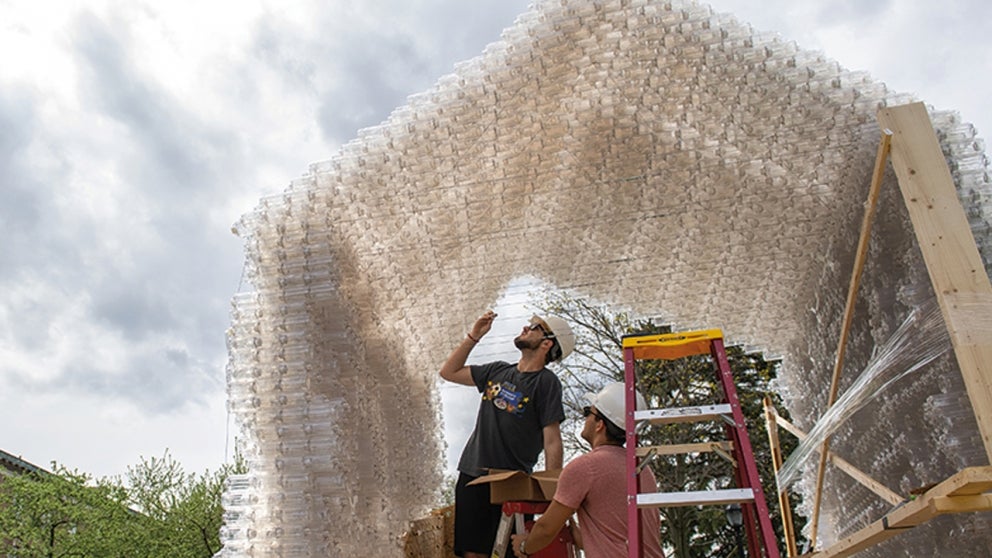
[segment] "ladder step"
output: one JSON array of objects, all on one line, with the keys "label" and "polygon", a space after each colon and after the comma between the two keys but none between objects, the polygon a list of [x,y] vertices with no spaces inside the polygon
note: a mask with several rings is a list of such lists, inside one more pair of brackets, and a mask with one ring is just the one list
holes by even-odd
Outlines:
[{"label": "ladder step", "polygon": [[707,491],[673,492],[665,493],[665,492],[637,494],[637,506],[641,508],[713,505],[750,502],[754,500],[754,491],[749,488],[739,488]]},{"label": "ladder step", "polygon": [[732,412],[730,404],[662,409],[654,409],[635,412],[635,420],[642,421],[647,421],[653,424],[665,424],[695,422],[699,422],[718,419],[723,415],[729,416]]},{"label": "ladder step", "polygon": [[637,457],[644,457],[650,454],[661,455],[675,455],[693,453],[702,453],[720,450],[727,452],[733,452],[733,443],[729,441],[723,441],[719,442],[709,442],[647,446],[641,446],[635,449]]}]

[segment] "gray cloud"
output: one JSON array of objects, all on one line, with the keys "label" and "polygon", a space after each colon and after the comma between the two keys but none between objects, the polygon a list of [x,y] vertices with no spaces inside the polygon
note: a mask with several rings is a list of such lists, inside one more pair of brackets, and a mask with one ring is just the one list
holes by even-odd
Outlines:
[{"label": "gray cloud", "polygon": [[[195,130],[191,130],[180,107],[147,78],[145,72],[153,68],[139,68],[139,61],[129,59],[124,26],[103,20],[90,13],[84,13],[76,19],[72,28],[72,45],[78,57],[79,67],[85,70],[79,87],[90,105],[124,125],[127,134],[120,138],[122,145],[134,145],[140,155],[136,165],[142,169],[140,176],[144,181],[188,194],[210,174],[206,164],[192,147],[199,137]],[[129,165],[131,174],[138,174],[134,165]]]},{"label": "gray cloud", "polygon": [[484,5],[448,0],[436,0],[389,6],[387,11],[370,7],[359,10],[320,10],[317,23],[305,28],[274,13],[263,19],[256,30],[253,49],[258,60],[267,65],[288,84],[314,95],[319,123],[327,141],[339,144],[354,138],[356,130],[382,122],[392,110],[405,104],[407,96],[426,90],[441,76],[452,71],[455,63],[479,55],[486,44],[498,39],[492,30],[508,26],[527,6],[528,2],[518,0]]},{"label": "gray cloud", "polygon": [[[4,323],[0,325],[0,332],[4,332],[3,339],[19,350],[34,353],[40,353],[51,344],[53,332],[49,329],[52,307],[41,297],[33,297],[13,299],[9,294],[5,294],[2,299],[2,313],[7,318]],[[0,363],[0,369],[8,369],[8,363]],[[17,271],[23,272],[23,267]]]},{"label": "gray cloud", "polygon": [[167,331],[178,325],[165,297],[158,295],[151,284],[132,284],[116,283],[95,291],[92,310],[94,318],[121,333],[128,341],[139,341],[144,339],[148,333]]},{"label": "gray cloud", "polygon": [[[60,155],[61,147],[39,118],[39,106],[46,100],[30,89],[15,87],[0,89],[0,253],[3,257],[0,273],[0,343],[23,353],[41,355],[56,342],[59,332],[52,327],[52,317],[63,311],[62,301],[53,299],[51,293],[66,292],[78,287],[80,281],[80,245],[85,245],[91,237],[86,229],[77,230],[71,225],[80,217],[66,215],[59,203],[58,187],[68,182],[68,171]],[[0,366],[10,373],[12,365],[5,361]]]},{"label": "gray cloud", "polygon": [[169,347],[135,351],[129,355],[125,374],[113,369],[104,362],[94,359],[73,364],[51,379],[31,379],[20,376],[8,376],[7,382],[22,395],[34,395],[57,393],[80,397],[96,397],[108,401],[127,401],[149,414],[165,414],[179,411],[191,405],[203,405],[211,398],[215,398],[223,386],[209,364],[199,361],[183,349]]},{"label": "gray cloud", "polygon": [[[4,265],[0,266],[0,282],[36,280],[40,277],[61,274],[57,269],[76,263],[72,248],[77,239],[67,236],[57,225],[63,218],[52,194],[50,185],[64,183],[67,174],[58,158],[58,147],[46,133],[38,117],[38,104],[44,101],[27,88],[14,87],[0,90],[0,252],[4,257]],[[42,164],[36,161],[36,155],[43,152],[51,157],[55,163]],[[31,268],[37,273],[24,273]]]},{"label": "gray cloud", "polygon": [[34,103],[28,92],[15,89],[6,91],[0,88],[0,152],[0,174],[3,178],[4,184],[0,194],[0,239],[0,246],[8,245],[10,236],[26,229],[33,229],[37,224],[42,205],[37,185],[30,179],[22,165],[25,149],[31,141],[36,123]]},{"label": "gray cloud", "polygon": [[877,17],[889,10],[892,4],[892,0],[836,0],[828,3],[821,3],[816,6],[816,19],[824,25],[844,25],[859,24],[866,27],[873,27],[883,24]]},{"label": "gray cloud", "polygon": [[[141,221],[141,232],[112,227],[111,234],[135,237],[125,248],[132,264],[127,272],[114,262],[106,262],[110,269],[121,274],[93,284],[96,316],[135,339],[147,333],[176,329],[200,351],[223,350],[222,333],[225,328],[227,300],[233,291],[240,262],[239,255],[230,251],[236,244],[226,224],[216,223],[209,213],[231,193],[244,171],[243,141],[221,126],[198,120],[184,105],[195,101],[176,99],[167,94],[161,84],[148,77],[153,69],[144,67],[140,60],[129,59],[127,27],[85,13],[74,22],[73,42],[81,67],[86,69],[79,88],[95,107],[121,124],[126,132],[121,141],[132,156],[118,158],[123,179],[147,218]],[[201,327],[220,333],[206,336],[211,339],[210,349],[198,343],[205,336]]]},{"label": "gray cloud", "polygon": [[[30,94],[0,94],[0,167],[3,171],[2,240],[6,262],[0,278],[16,281],[22,292],[18,298],[0,298],[2,315],[13,321],[1,329],[9,344],[40,361],[53,352],[63,335],[74,336],[78,331],[59,331],[51,326],[64,314],[67,299],[84,306],[78,329],[127,341],[114,363],[87,363],[88,354],[66,356],[75,362],[63,370],[48,370],[41,376],[58,380],[39,380],[29,371],[3,364],[3,380],[35,392],[58,392],[66,387],[101,398],[126,401],[153,412],[165,412],[188,403],[203,404],[205,393],[222,394],[220,382],[229,299],[236,288],[241,261],[238,241],[231,236],[227,223],[219,224],[213,211],[228,198],[245,175],[243,141],[221,124],[199,121],[185,105],[194,99],[174,99],[157,79],[167,79],[133,58],[128,23],[84,13],[74,19],[69,31],[69,47],[78,68],[78,89],[85,109],[76,116],[86,123],[116,122],[116,135],[102,144],[64,133],[61,139],[39,125]],[[118,192],[125,214],[110,218],[99,208],[64,215],[50,202],[81,177],[73,167],[31,168],[23,152],[35,142],[54,152],[86,153],[117,172],[115,186],[89,183],[86,187]],[[155,352],[143,347],[162,344],[162,339],[174,339],[175,346]],[[39,294],[53,291],[63,293],[58,301]]]},{"label": "gray cloud", "polygon": [[357,52],[342,65],[342,74],[349,78],[337,88],[325,92],[320,102],[319,116],[322,128],[328,139],[340,141],[352,137],[356,130],[376,124],[382,121],[392,108],[402,105],[407,95],[412,93],[405,88],[414,78],[411,73],[424,75],[423,61],[413,49],[410,43],[369,45],[366,49]]}]

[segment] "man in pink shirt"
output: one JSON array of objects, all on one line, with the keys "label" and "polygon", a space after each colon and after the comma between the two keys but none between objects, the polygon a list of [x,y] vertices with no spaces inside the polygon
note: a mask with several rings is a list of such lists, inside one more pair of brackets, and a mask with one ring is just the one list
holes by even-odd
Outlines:
[{"label": "man in pink shirt", "polygon": [[[513,534],[511,546],[518,557],[525,557],[549,544],[572,515],[577,512],[581,543],[587,558],[617,558],[627,556],[627,517],[625,431],[618,424],[625,424],[624,415],[625,410],[624,383],[610,383],[598,393],[585,395],[591,405],[583,409],[585,421],[581,436],[593,446],[590,452],[572,460],[562,471],[554,497],[546,512],[536,521],[529,534]],[[641,509],[643,558],[664,558],[660,543],[660,518],[657,509]],[[657,491],[657,484],[650,467],[644,467],[640,475],[640,493]],[[646,407],[643,396],[637,393],[638,409]]]}]

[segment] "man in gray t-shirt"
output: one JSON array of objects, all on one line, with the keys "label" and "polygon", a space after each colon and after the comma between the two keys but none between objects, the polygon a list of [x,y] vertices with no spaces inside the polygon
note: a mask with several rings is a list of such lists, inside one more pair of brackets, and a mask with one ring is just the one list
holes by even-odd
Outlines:
[{"label": "man in gray t-shirt", "polygon": [[546,364],[561,360],[573,350],[575,341],[569,326],[559,318],[534,316],[513,341],[522,354],[518,363],[493,362],[483,365],[466,366],[466,361],[472,349],[490,329],[496,314],[489,310],[475,322],[471,330],[442,365],[440,374],[445,380],[476,387],[482,395],[475,428],[459,460],[459,477],[456,489],[454,554],[468,558],[489,558],[500,518],[500,506],[490,504],[488,484],[466,486],[489,469],[505,469],[531,472],[541,451],[545,452],[546,470],[560,469],[564,460],[559,422],[564,420],[561,383],[555,374],[546,368]]}]

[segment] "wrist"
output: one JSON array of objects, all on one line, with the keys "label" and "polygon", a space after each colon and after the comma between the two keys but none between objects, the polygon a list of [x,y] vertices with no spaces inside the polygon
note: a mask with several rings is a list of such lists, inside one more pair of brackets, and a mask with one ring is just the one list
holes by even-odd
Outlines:
[{"label": "wrist", "polygon": [[466,333],[467,338],[475,343],[477,343],[480,341],[481,337],[477,338],[472,335],[471,332],[467,332],[469,333]]}]

